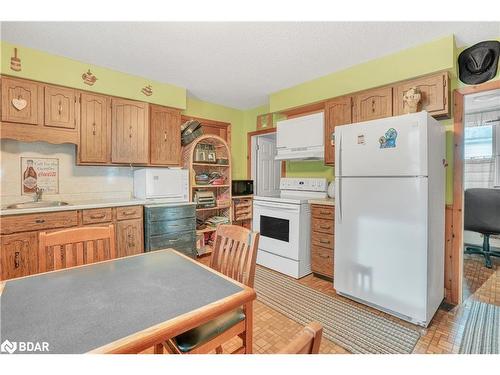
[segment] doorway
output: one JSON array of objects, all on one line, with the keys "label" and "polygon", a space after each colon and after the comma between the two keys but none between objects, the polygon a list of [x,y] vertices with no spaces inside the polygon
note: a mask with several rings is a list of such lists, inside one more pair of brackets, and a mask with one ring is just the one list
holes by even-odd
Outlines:
[{"label": "doorway", "polygon": [[[462,302],[474,295],[483,302],[496,304],[500,305],[500,296],[497,289],[500,278],[500,257],[491,256],[487,258],[479,252],[489,245],[491,252],[500,254],[500,234],[485,235],[483,231],[491,231],[491,227],[488,228],[492,213],[487,212],[489,208],[478,210],[477,200],[488,191],[483,189],[500,189],[500,89],[496,89],[463,95],[463,175],[464,211],[463,240],[464,246],[462,268]],[[498,195],[491,196],[497,200]]]},{"label": "doorway", "polygon": [[276,146],[276,132],[265,134],[252,136],[251,141],[251,177],[254,181],[254,193],[259,196],[274,196],[279,195],[279,188],[281,173],[281,162],[274,159],[277,153]]}]

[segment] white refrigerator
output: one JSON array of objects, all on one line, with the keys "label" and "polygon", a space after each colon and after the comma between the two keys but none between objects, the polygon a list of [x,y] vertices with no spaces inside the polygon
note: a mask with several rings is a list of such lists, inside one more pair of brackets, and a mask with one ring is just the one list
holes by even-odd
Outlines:
[{"label": "white refrigerator", "polygon": [[424,327],[428,325],[444,297],[444,224],[445,202],[445,128],[424,111],[418,113],[335,127],[335,180],[336,196],[335,211],[334,286],[337,293]]}]

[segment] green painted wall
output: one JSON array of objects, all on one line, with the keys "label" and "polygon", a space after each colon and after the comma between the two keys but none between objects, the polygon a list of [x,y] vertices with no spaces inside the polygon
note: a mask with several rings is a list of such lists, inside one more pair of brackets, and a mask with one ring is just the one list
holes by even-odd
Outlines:
[{"label": "green painted wall", "polygon": [[270,95],[270,111],[275,112],[303,105],[378,86],[442,70],[452,70],[454,65],[454,37],[451,35],[446,37],[373,60],[285,89]]},{"label": "green painted wall", "polygon": [[[149,79],[128,74],[102,67],[51,54],[41,51],[0,41],[0,72],[4,74],[91,91],[104,94],[128,98],[182,109],[186,109],[186,89],[170,84],[153,81]],[[14,47],[18,47],[18,56],[21,60],[22,70],[17,72],[10,69],[10,59],[13,55]],[[89,69],[98,79],[93,86],[85,85],[81,77]],[[154,93],[149,97],[144,95],[140,90],[147,85],[151,85]]]},{"label": "green painted wall", "polygon": [[246,135],[247,131],[244,126],[244,112],[240,110],[202,101],[198,99],[187,97],[187,107],[183,114],[190,116],[198,117],[231,123],[231,140],[230,145],[232,153],[232,179],[246,179]]}]

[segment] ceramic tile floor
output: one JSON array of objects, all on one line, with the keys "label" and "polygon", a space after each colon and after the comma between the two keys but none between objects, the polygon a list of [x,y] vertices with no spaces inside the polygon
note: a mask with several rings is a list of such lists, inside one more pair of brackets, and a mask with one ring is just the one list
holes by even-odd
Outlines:
[{"label": "ceramic tile floor", "polygon": [[[485,268],[482,257],[475,255],[467,255],[464,259],[464,296],[468,297],[462,304],[448,311],[444,307],[439,309],[430,325],[427,329],[417,328],[422,334],[415,348],[413,353],[458,353],[459,348],[469,307],[468,301],[474,299],[500,305],[500,258],[494,258],[492,270]],[[254,304],[254,337],[253,352],[259,354],[276,353],[300,331],[301,325],[272,309],[257,300]],[[331,282],[310,275],[299,280],[298,282],[330,295],[335,295]],[[320,348],[320,353],[341,354],[348,353],[345,349],[324,338]],[[224,345],[224,352],[229,352],[240,346],[240,340],[236,338]],[[375,313],[409,326],[416,327],[394,317],[370,308],[362,306]],[[202,263],[208,263],[209,258],[202,258]]]}]

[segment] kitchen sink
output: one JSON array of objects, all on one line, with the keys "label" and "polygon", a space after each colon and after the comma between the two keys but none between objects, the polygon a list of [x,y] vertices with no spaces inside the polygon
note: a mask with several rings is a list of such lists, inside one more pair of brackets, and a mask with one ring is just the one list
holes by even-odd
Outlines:
[{"label": "kitchen sink", "polygon": [[9,209],[20,209],[37,208],[50,207],[65,206],[69,204],[67,202],[59,201],[39,201],[37,202],[28,202],[12,204],[7,206],[6,208]]}]

